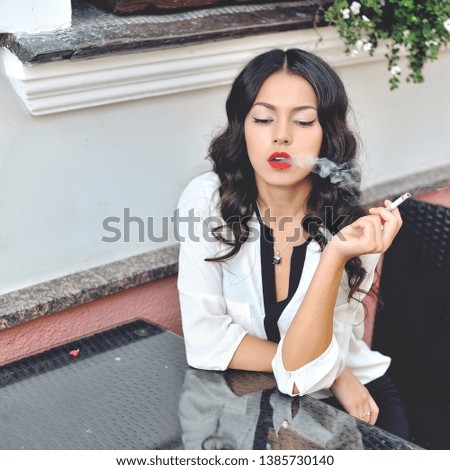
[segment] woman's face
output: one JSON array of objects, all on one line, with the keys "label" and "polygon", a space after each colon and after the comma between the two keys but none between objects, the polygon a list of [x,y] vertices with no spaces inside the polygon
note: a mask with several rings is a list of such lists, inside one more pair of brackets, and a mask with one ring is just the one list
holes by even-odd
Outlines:
[{"label": "woman's face", "polygon": [[[319,156],[322,140],[322,129],[318,117],[318,103],[316,95],[312,87],[306,80],[299,76],[283,70],[270,75],[261,86],[254,103],[245,120],[244,129],[248,154],[255,173],[257,185],[264,184],[279,186],[292,186],[300,183],[309,175],[314,164],[313,160]],[[291,163],[290,158],[294,158],[303,165],[298,166]],[[277,161],[277,157],[288,158],[283,162]]]}]

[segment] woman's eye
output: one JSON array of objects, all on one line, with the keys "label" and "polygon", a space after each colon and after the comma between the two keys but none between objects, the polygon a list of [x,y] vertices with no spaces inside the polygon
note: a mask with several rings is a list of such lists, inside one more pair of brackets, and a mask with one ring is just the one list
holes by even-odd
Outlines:
[{"label": "woman's eye", "polygon": [[312,126],[314,124],[315,120],[309,121],[303,121],[297,120],[296,123],[301,126],[304,127]]},{"label": "woman's eye", "polygon": [[273,119],[261,119],[253,117],[254,123],[265,124],[269,124],[267,123],[273,122]]}]

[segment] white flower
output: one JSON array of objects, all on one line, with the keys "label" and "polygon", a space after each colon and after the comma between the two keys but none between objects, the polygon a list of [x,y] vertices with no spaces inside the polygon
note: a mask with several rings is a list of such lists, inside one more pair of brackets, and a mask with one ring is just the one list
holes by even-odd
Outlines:
[{"label": "white flower", "polygon": [[354,58],[358,55],[359,51],[357,49],[353,49],[351,53],[351,57]]},{"label": "white flower", "polygon": [[369,52],[372,48],[372,43],[368,42],[366,43],[365,43],[363,47],[366,52]]},{"label": "white flower", "polygon": [[364,41],[360,39],[360,40],[357,41],[355,45],[358,50],[361,50],[362,49],[364,45]]},{"label": "white flower", "polygon": [[403,32],[403,36],[406,38],[409,36],[410,32],[409,30],[404,30]]},{"label": "white flower", "polygon": [[444,21],[444,26],[447,31],[450,32],[450,18],[448,18],[448,19]]},{"label": "white flower", "polygon": [[380,0],[379,2],[381,6],[385,6],[385,0]]},{"label": "white flower", "polygon": [[426,41],[425,43],[427,47],[431,45],[439,45],[439,43],[438,42],[434,40],[429,40],[431,41]]},{"label": "white flower", "polygon": [[350,17],[350,9],[348,8],[344,8],[346,9],[342,10],[342,14],[344,19],[349,19]]},{"label": "white flower", "polygon": [[401,67],[397,65],[395,65],[390,68],[390,72],[393,76],[397,78],[400,75],[401,71]]},{"label": "white flower", "polygon": [[363,15],[362,14],[362,19],[367,22],[370,22],[370,20],[367,16]]},{"label": "white flower", "polygon": [[351,11],[354,15],[358,15],[360,12],[361,4],[358,2],[355,1],[350,5],[350,9]]}]

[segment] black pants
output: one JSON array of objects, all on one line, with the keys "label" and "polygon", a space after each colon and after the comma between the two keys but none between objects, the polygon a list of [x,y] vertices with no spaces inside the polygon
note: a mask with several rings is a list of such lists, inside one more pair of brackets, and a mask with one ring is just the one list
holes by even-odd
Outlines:
[{"label": "black pants", "polygon": [[[405,407],[399,394],[387,373],[381,377],[372,381],[365,385],[374,400],[379,408],[379,415],[376,422],[376,426],[405,439],[409,441],[409,425]],[[344,409],[335,397],[322,400],[322,401],[339,409]]]}]

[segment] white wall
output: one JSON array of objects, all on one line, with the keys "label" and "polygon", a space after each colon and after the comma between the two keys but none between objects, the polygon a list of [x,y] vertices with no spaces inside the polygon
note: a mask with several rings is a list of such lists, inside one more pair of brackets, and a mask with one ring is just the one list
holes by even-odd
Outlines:
[{"label": "white wall", "polygon": [[[145,219],[152,216],[160,226],[162,217],[171,216],[181,190],[192,177],[208,167],[204,160],[209,139],[224,122],[224,105],[229,86],[220,85],[210,88],[40,116],[31,116],[3,74],[0,78],[0,204],[0,294],[64,275],[110,262],[173,243],[173,238],[163,243],[137,241],[137,225],[132,226],[131,242],[104,243],[101,236],[110,236],[102,229],[102,221],[109,216],[123,217],[124,208],[129,208],[131,214]],[[364,142],[369,172],[365,177],[365,187],[419,171],[441,166],[450,162],[450,148],[444,126],[450,122],[450,110],[444,98],[450,67],[450,52],[426,68],[426,83],[422,85],[402,85],[398,91],[389,92],[385,61],[342,66],[338,68],[348,88]]]},{"label": "white wall", "polygon": [[15,33],[19,32],[36,33],[46,31],[52,31],[57,29],[66,28],[71,25],[71,16],[72,12],[71,5],[71,0],[0,0],[0,32]]},{"label": "white wall", "polygon": [[152,215],[160,226],[162,217],[172,215],[179,194],[188,181],[205,167],[206,148],[215,123],[221,122],[223,103],[227,92],[225,88],[137,101],[48,116],[31,117],[3,79],[0,83],[0,140],[2,147],[0,158],[0,219],[2,228],[0,234],[0,293],[147,251],[165,245],[147,241],[139,244],[137,228],[133,228],[131,242],[106,243],[101,241],[102,236],[111,236],[102,229],[102,219],[111,216],[123,217],[124,208],[130,208],[130,214],[145,219]]},{"label": "white wall", "polygon": [[[425,82],[421,84],[402,83],[398,90],[390,91],[387,83],[388,75],[385,62],[367,63],[360,66],[344,67],[339,69],[351,100],[360,135],[364,145],[362,159],[365,163],[365,186],[367,187],[442,166],[450,163],[450,143],[449,136],[450,108],[448,101],[450,90],[450,51],[443,51],[438,60],[425,66]],[[406,71],[406,61],[402,60],[402,69]]]}]

